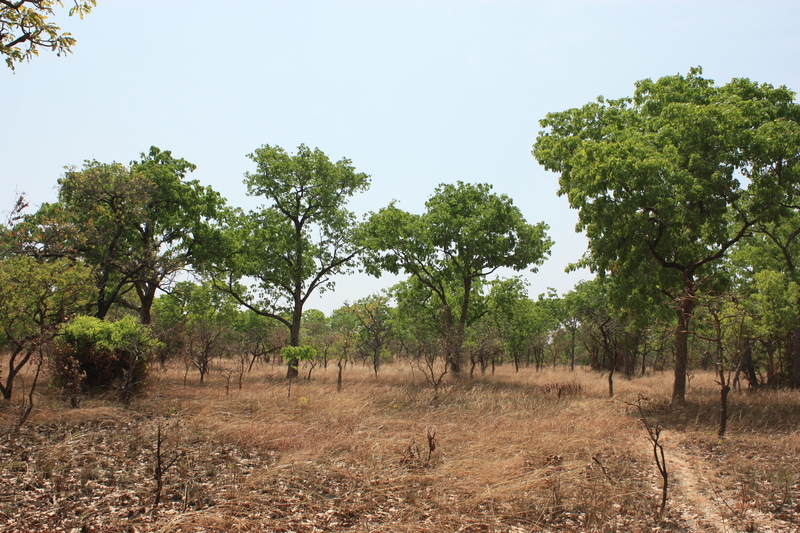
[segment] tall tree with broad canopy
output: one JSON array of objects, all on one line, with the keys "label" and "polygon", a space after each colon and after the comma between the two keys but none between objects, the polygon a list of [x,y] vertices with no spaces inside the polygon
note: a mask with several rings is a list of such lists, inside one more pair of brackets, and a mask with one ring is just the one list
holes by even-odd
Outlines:
[{"label": "tall tree with broad canopy", "polygon": [[721,87],[702,77],[702,69],[694,68],[687,74],[637,82],[634,97],[609,100],[601,98],[580,108],[549,114],[540,123],[542,128],[532,152],[542,166],[560,174],[558,195],[566,195],[571,206],[579,211],[578,231],[585,231],[590,242],[586,262],[596,273],[612,272],[626,291],[647,281],[677,307],[675,374],[672,399],[677,405],[685,401],[690,323],[696,304],[695,296],[713,265],[756,224],[757,213],[747,207],[750,196],[768,205],[775,188],[766,176],[772,174],[794,138],[791,133],[797,122],[793,91],[738,78]]},{"label": "tall tree with broad canopy", "polygon": [[[334,163],[320,150],[300,145],[294,155],[277,146],[263,145],[248,156],[256,165],[256,172],[244,174],[248,195],[262,197],[266,203],[250,213],[233,212],[222,229],[219,246],[209,252],[207,269],[218,288],[233,295],[239,303],[259,314],[280,321],[290,330],[289,344],[294,347],[301,346],[301,325],[304,306],[313,293],[334,287],[331,276],[349,271],[360,250],[352,237],[356,223],[354,214],[346,209],[347,200],[356,193],[367,189],[370,182],[369,175],[357,172],[349,159],[344,158]],[[290,359],[287,363],[287,378],[295,378],[298,372],[297,361]]]},{"label": "tall tree with broad canopy", "polygon": [[465,329],[476,317],[472,308],[473,288],[502,267],[518,271],[531,267],[532,272],[546,259],[552,243],[546,234],[547,227],[544,223],[528,224],[509,196],[492,193],[490,184],[441,184],[426,203],[426,212],[420,216],[402,211],[393,204],[371,215],[363,231],[362,242],[366,251],[365,265],[368,273],[378,277],[385,271],[397,274],[403,271],[420,283],[441,308],[440,321],[446,340],[446,354],[449,370],[456,375],[462,371],[462,347]]},{"label": "tall tree with broad canopy", "polygon": [[[28,60],[39,54],[39,49],[48,49],[56,52],[58,56],[69,53],[76,42],[69,32],[62,32],[59,26],[55,25],[50,19],[55,13],[55,7],[63,7],[63,2],[59,0],[0,0],[0,55],[5,56],[6,65],[14,71],[16,63]],[[74,0],[68,12],[69,16],[77,15],[82,19],[96,4],[96,0]]]},{"label": "tall tree with broad canopy", "polygon": [[[170,284],[176,273],[186,268],[192,261],[195,244],[210,232],[210,223],[225,202],[218,193],[194,180],[186,180],[186,175],[196,167],[183,159],[175,159],[170,152],[151,147],[150,151],[128,166],[116,162],[108,164],[88,160],[81,169],[70,169],[59,181],[59,202],[46,205],[22,224],[30,232],[26,238],[30,246],[22,252],[32,255],[80,258],[94,269],[97,291],[93,314],[102,320],[114,305],[129,307],[137,311],[143,324],[150,324],[152,303],[158,289]],[[134,292],[135,298],[125,297]]]}]

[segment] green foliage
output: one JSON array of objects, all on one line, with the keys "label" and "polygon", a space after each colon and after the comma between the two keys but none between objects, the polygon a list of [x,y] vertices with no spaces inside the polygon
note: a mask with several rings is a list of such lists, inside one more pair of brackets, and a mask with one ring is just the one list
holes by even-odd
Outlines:
[{"label": "green foliage", "polygon": [[171,152],[152,147],[149,152],[127,166],[115,162],[108,164],[88,160],[81,169],[70,169],[60,181],[59,203],[44,206],[23,224],[27,229],[30,249],[25,252],[79,258],[94,268],[97,291],[95,316],[103,319],[114,305],[137,309],[143,323],[149,323],[151,307],[157,290],[168,283],[174,273],[183,269],[194,259],[193,249],[197,242],[211,234],[210,221],[216,216],[224,201],[215,191],[185,177],[196,167],[185,160],[173,158]]},{"label": "green foliage", "polygon": [[126,316],[116,321],[106,321],[88,316],[81,316],[63,326],[59,345],[55,351],[53,364],[55,385],[63,388],[68,394],[73,395],[98,389],[114,389],[120,391],[124,399],[144,385],[149,361],[154,349],[160,345],[147,326],[140,324],[133,316]]},{"label": "green foliage", "polygon": [[[715,87],[712,80],[701,78],[701,69],[694,69],[686,76],[674,76],[637,82],[634,97],[615,100],[600,99],[581,108],[548,114],[540,123],[547,129],[538,136],[533,152],[539,162],[548,169],[560,173],[559,195],[566,195],[572,207],[579,210],[579,230],[586,231],[590,246],[589,265],[600,272],[612,271],[627,278],[645,264],[664,266],[658,282],[665,290],[681,284],[681,272],[694,277],[702,267],[720,257],[752,225],[754,214],[747,211],[744,200],[748,191],[739,179],[739,173],[750,173],[757,154],[768,150],[751,133],[785,120],[783,109],[794,109],[793,92],[738,79],[723,87]],[[761,188],[769,183],[760,177],[749,184],[751,194],[767,194]]]},{"label": "green foliage", "polygon": [[91,285],[88,269],[81,264],[63,260],[44,262],[25,256],[14,256],[0,260],[0,347],[7,348],[29,342],[39,343],[41,336],[86,306],[90,297]]},{"label": "green foliage", "polygon": [[286,346],[281,349],[281,356],[287,364],[297,364],[298,361],[312,361],[317,355],[316,349],[307,345],[301,346]]},{"label": "green foliage", "polygon": [[784,179],[796,174],[800,110],[790,90],[739,78],[719,88],[696,67],[687,74],[637,82],[634,97],[609,100],[601,98],[580,108],[549,114],[540,123],[545,129],[538,136],[532,153],[546,169],[559,173],[559,195],[565,195],[579,214],[578,230],[587,232],[590,252],[583,262],[599,273],[611,273],[621,281],[613,298],[623,303],[631,293],[651,297],[659,292],[678,307],[674,401],[681,403],[684,397],[689,325],[696,302],[694,298],[703,284],[713,278],[718,261],[760,220],[778,213]]},{"label": "green foliage", "polygon": [[491,185],[458,183],[454,185],[441,184],[426,203],[426,212],[420,216],[401,211],[393,204],[371,215],[360,237],[367,256],[364,262],[368,273],[379,277],[384,270],[398,275],[401,271],[413,277],[416,283],[407,287],[426,293],[414,298],[425,305],[434,305],[442,311],[438,314],[442,332],[446,337],[449,364],[454,372],[460,372],[462,342],[465,329],[482,314],[473,298],[480,290],[482,281],[500,268],[509,268],[518,271],[542,264],[553,242],[546,235],[547,226],[543,223],[529,225],[508,196],[491,193]]},{"label": "green foliage", "polygon": [[5,384],[0,384],[0,391],[5,399],[10,398],[15,377],[30,360],[36,351],[50,344],[57,332],[58,325],[85,309],[91,298],[92,290],[90,271],[81,264],[62,259],[46,262],[25,256],[10,256],[0,260],[0,352],[7,352]]},{"label": "green foliage", "polygon": [[[170,345],[174,352],[180,350],[190,365],[194,365],[200,372],[201,383],[209,371],[211,361],[231,351],[240,338],[236,330],[240,313],[237,303],[229,294],[216,290],[211,283],[196,284],[191,282],[178,282],[171,292],[156,299],[154,306],[156,328],[165,345]],[[161,355],[162,361],[175,353]]]},{"label": "green foliage", "polygon": [[328,329],[328,319],[324,313],[317,309],[310,309],[303,312],[302,319],[302,325],[305,334],[312,336],[324,335]]},{"label": "green foliage", "polygon": [[538,368],[542,366],[544,347],[548,336],[556,327],[558,318],[547,301],[534,301],[529,298],[527,291],[527,283],[519,277],[502,280],[498,280],[492,284],[489,296],[489,316],[507,353],[513,361],[518,371],[522,360],[533,358]]},{"label": "green foliage", "polygon": [[764,270],[755,273],[753,279],[755,292],[749,301],[752,305],[754,314],[758,319],[756,323],[756,333],[762,338],[777,338],[789,335],[797,325],[798,319],[798,302],[800,302],[800,286],[785,273],[769,270]]},{"label": "green foliage", "polygon": [[[58,56],[70,52],[76,41],[70,33],[61,31],[60,27],[54,24],[50,19],[55,13],[55,6],[63,7],[62,0],[15,0],[0,3],[0,55],[6,56],[6,65],[14,71],[15,64],[30,60],[33,56],[38,56],[40,48],[55,51]],[[69,10],[69,16],[77,15],[82,19],[96,4],[96,0],[76,0]]]},{"label": "green foliage", "polygon": [[157,345],[157,341],[153,339],[148,328],[140,324],[132,316],[126,316],[116,321],[105,321],[88,316],[81,316],[76,318],[70,323],[63,327],[63,342],[81,349],[89,346],[101,350],[146,352]]},{"label": "green foliage", "polygon": [[390,296],[386,293],[373,295],[360,299],[348,308],[349,312],[353,314],[358,323],[359,349],[364,356],[372,359],[373,371],[378,374],[385,347],[394,327],[394,315],[393,310],[389,305]]},{"label": "green foliage", "polygon": [[334,348],[335,356],[340,367],[351,358],[351,354],[355,347],[359,337],[360,329],[360,325],[349,304],[346,301],[344,306],[337,309],[332,312],[329,320],[331,331],[336,337]]},{"label": "green foliage", "polygon": [[[206,247],[207,270],[214,278],[217,287],[234,295],[239,302],[255,312],[282,322],[290,331],[290,346],[300,346],[303,307],[312,293],[333,288],[331,276],[349,271],[359,251],[353,237],[355,218],[345,207],[350,196],[369,187],[369,175],[356,172],[348,158],[332,163],[322,151],[301,145],[293,156],[277,146],[264,145],[248,156],[256,163],[257,171],[244,175],[249,195],[263,197],[267,203],[259,209],[246,214],[230,210],[219,239],[211,246]],[[242,283],[242,279],[255,280],[254,286],[248,287]],[[288,372],[297,367],[290,363]]]}]

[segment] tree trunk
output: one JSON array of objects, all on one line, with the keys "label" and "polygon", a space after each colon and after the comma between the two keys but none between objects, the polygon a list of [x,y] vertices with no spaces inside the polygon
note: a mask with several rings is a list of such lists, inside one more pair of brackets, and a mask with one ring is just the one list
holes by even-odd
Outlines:
[{"label": "tree trunk", "polygon": [[[290,346],[295,347],[300,346],[300,334],[302,315],[302,306],[295,305],[292,322],[290,329]],[[292,358],[286,361],[287,365],[287,371],[286,378],[289,379],[297,378],[299,375],[299,362],[296,358]]]},{"label": "tree trunk", "polygon": [[140,317],[140,322],[143,324],[148,325],[152,322],[151,310],[156,294],[157,284],[147,282],[143,282],[137,286],[137,290],[140,300],[140,307],[139,311]]},{"label": "tree trunk", "polygon": [[750,389],[755,389],[759,386],[758,377],[755,370],[752,355],[752,346],[753,342],[749,339],[745,339],[744,344],[740,358],[740,362],[737,369],[737,376],[736,381],[738,381],[738,375],[740,371],[745,373],[746,377],[748,380]]},{"label": "tree trunk", "polygon": [[794,328],[793,337],[793,345],[792,364],[791,379],[794,387],[800,387],[800,325]]},{"label": "tree trunk", "polygon": [[446,345],[446,354],[449,374],[451,373],[457,376],[461,374],[463,363],[462,345],[463,337],[463,330],[459,330],[455,327],[449,328],[451,333],[449,333],[445,343]]},{"label": "tree trunk", "polygon": [[686,379],[688,367],[688,354],[689,324],[694,309],[695,303],[693,295],[687,290],[685,295],[680,300],[678,312],[678,321],[675,334],[675,362],[674,381],[672,397],[672,405],[681,405],[685,404],[686,384]]},{"label": "tree trunk", "polygon": [[[33,354],[33,349],[23,350],[23,347],[16,347],[13,352],[9,355],[8,368],[5,386],[0,382],[0,391],[2,394],[4,400],[10,400],[12,396],[12,390],[16,377],[27,363]],[[17,361],[17,357],[24,351],[26,352],[21,359]]]},{"label": "tree trunk", "polygon": [[570,371],[574,371],[575,361],[575,342],[576,328],[571,328],[571,333],[570,356]]},{"label": "tree trunk", "polygon": [[373,369],[376,378],[379,372],[380,366],[380,355],[382,350],[382,346],[377,342],[373,349]]},{"label": "tree trunk", "polygon": [[728,394],[730,391],[730,385],[726,382],[722,382],[720,386],[720,425],[718,431],[718,437],[724,437],[726,432],[728,416]]},{"label": "tree trunk", "polygon": [[612,398],[614,397],[614,383],[613,379],[615,368],[616,365],[612,365],[609,371],[608,378],[609,397]]}]

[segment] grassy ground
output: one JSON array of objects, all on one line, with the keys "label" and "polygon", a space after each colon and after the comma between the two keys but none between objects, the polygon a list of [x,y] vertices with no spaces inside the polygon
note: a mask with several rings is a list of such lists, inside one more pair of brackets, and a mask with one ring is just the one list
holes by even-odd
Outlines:
[{"label": "grassy ground", "polygon": [[[334,368],[287,385],[281,368],[264,365],[245,376],[241,391],[217,370],[200,386],[194,373],[184,385],[183,368],[154,370],[147,392],[126,408],[108,399],[85,399],[77,410],[42,386],[31,420],[17,433],[9,432],[17,411],[15,404],[0,410],[0,531],[249,531],[458,532],[619,531],[800,531],[800,391],[735,392],[731,396],[729,435],[724,439],[716,438],[717,396],[712,376],[700,374],[691,379],[686,408],[668,409],[671,375],[657,374],[615,382],[616,397],[609,400],[605,378],[592,372],[499,368],[494,376],[445,381],[437,397],[421,375],[401,364],[385,366],[377,380],[367,368],[346,368],[342,391],[337,391]],[[642,393],[647,420],[660,424],[670,483],[666,517],[658,518],[661,484],[651,446],[634,404]],[[159,455],[163,472],[160,502],[154,505],[158,482],[155,472]]]}]

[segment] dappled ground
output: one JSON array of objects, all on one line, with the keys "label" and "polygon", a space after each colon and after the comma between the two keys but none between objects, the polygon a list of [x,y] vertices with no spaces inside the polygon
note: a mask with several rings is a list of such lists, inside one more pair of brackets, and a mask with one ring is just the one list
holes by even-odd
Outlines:
[{"label": "dappled ground", "polygon": [[[616,382],[617,400],[608,400],[604,380],[595,373],[498,369],[497,375],[446,383],[437,400],[421,376],[402,365],[388,366],[376,380],[366,368],[347,368],[343,390],[337,393],[333,368],[287,386],[282,369],[264,365],[245,377],[243,389],[226,392],[224,376],[217,371],[202,387],[192,375],[184,388],[182,370],[156,371],[145,395],[126,408],[105,399],[87,399],[75,410],[51,391],[41,391],[33,417],[16,435],[8,434],[16,406],[7,407],[0,415],[0,531],[369,531],[380,532],[687,531],[798,531],[800,520],[800,392],[733,393],[728,438],[716,438],[716,397],[710,376],[694,377],[685,409],[667,410],[670,376],[661,374]],[[666,517],[657,519],[661,483],[642,424],[630,405],[640,393],[650,397],[645,414],[665,427],[663,439],[671,483]],[[155,472],[159,455],[163,471],[160,502],[154,505],[158,485]]]}]

